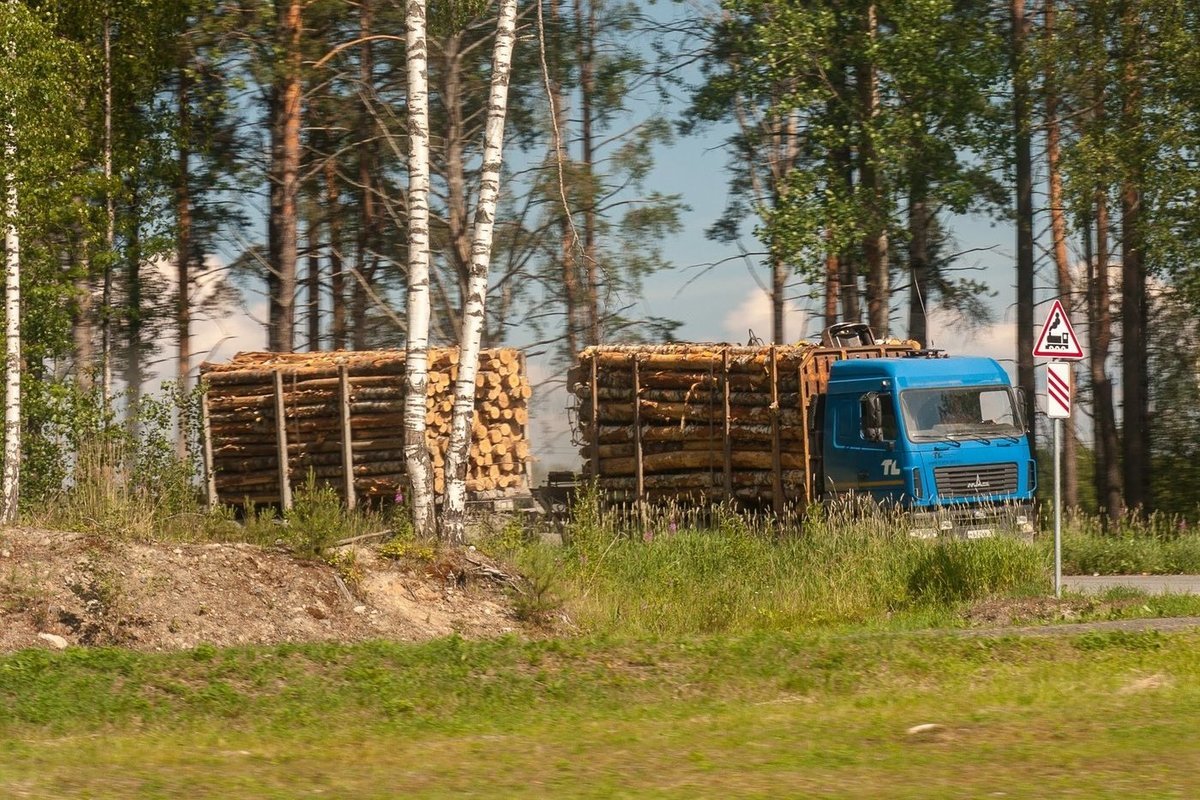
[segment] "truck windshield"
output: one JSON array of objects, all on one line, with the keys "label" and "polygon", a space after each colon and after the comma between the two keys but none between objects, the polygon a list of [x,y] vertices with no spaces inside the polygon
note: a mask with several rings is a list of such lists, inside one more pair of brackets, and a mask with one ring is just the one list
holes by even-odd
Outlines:
[{"label": "truck windshield", "polygon": [[1010,387],[1002,385],[989,386],[955,387],[907,390],[901,393],[901,404],[907,435],[913,442],[948,440],[967,438],[1010,438],[1023,435],[1024,431],[1018,407]]}]

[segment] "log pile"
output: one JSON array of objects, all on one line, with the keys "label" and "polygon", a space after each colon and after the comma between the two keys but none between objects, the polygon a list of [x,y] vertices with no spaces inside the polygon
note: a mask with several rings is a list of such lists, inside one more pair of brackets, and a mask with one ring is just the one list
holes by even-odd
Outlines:
[{"label": "log pile", "polygon": [[584,350],[568,379],[577,400],[585,475],[616,500],[692,502],[729,499],[781,510],[788,504],[803,504],[812,498],[819,451],[810,416],[814,398],[826,390],[830,364],[839,359],[896,355],[911,350],[916,344],[895,342],[881,345],[845,348],[807,344],[753,347],[718,344],[600,346]]},{"label": "log pile", "polygon": [[[401,351],[339,351],[322,353],[240,353],[228,364],[203,364],[200,371],[207,389],[205,397],[206,449],[211,449],[210,489],[221,503],[290,503],[290,487],[302,485],[311,472],[350,498],[392,498],[406,486],[403,430],[405,353]],[[467,481],[468,491],[476,498],[498,498],[528,491],[526,464],[531,455],[526,433],[531,390],[519,350],[495,349],[481,352]],[[435,470],[435,492],[445,490],[444,464],[450,435],[454,385],[458,372],[457,348],[431,349],[426,410],[427,440]],[[281,479],[281,450],[286,451],[286,481]]]}]

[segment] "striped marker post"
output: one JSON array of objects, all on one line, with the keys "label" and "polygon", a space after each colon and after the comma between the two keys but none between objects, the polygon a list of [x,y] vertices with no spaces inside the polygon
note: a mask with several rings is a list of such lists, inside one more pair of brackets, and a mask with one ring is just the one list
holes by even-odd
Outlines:
[{"label": "striped marker post", "polygon": [[1054,585],[1056,597],[1061,597],[1062,578],[1061,533],[1061,443],[1062,419],[1070,417],[1072,400],[1072,366],[1068,363],[1049,363],[1047,367],[1047,414],[1053,421],[1054,455],[1054,498],[1055,574]]}]

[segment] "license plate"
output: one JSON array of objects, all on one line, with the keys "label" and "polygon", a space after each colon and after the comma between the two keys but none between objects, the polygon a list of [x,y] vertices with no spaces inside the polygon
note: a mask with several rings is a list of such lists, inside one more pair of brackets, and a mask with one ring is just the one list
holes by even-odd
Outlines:
[{"label": "license plate", "polygon": [[989,538],[993,536],[993,531],[990,529],[967,529],[966,533],[967,539],[978,539]]}]

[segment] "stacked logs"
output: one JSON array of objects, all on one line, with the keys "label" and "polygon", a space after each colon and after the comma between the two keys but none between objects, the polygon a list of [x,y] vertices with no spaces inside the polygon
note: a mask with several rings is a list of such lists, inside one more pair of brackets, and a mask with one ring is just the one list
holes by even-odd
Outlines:
[{"label": "stacked logs", "polygon": [[[304,484],[309,474],[337,488],[347,497],[393,497],[405,486],[404,425],[404,351],[340,351],[323,353],[239,353],[229,364],[204,363],[206,447],[211,449],[210,489],[221,503],[239,504],[245,502],[290,504],[290,487]],[[481,352],[466,488],[475,498],[497,498],[528,491],[526,464],[531,454],[526,435],[530,390],[521,353],[512,349],[494,349]],[[435,492],[445,490],[444,468],[452,418],[454,384],[458,375],[458,350],[449,348],[430,350],[426,410],[427,441],[435,471]],[[286,481],[281,479],[281,450],[286,452]]]},{"label": "stacked logs", "polygon": [[812,428],[814,399],[826,389],[830,364],[838,359],[900,354],[915,346],[909,343],[896,342],[875,346],[844,348],[807,344],[755,347],[713,344],[602,346],[584,350],[568,379],[576,397],[583,444],[584,474],[613,500],[678,501],[734,500],[781,510],[787,504],[808,502],[814,495],[813,477],[819,458],[818,432]]}]

